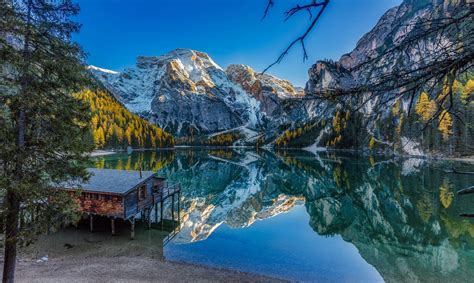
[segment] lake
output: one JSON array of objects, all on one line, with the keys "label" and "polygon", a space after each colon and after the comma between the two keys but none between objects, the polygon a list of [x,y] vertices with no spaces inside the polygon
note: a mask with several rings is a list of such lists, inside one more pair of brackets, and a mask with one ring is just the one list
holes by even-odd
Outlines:
[{"label": "lake", "polygon": [[123,170],[138,170],[141,162],[144,170],[152,170],[167,178],[169,183],[180,183],[182,187],[180,206],[181,221],[178,233],[162,248],[165,259],[231,269],[300,281],[393,282],[468,282],[474,278],[474,221],[459,216],[460,213],[474,212],[474,196],[457,196],[456,191],[474,184],[474,177],[467,175],[460,175],[443,172],[452,168],[474,171],[474,165],[465,163],[416,159],[364,156],[354,153],[323,152],[316,154],[301,150],[285,151],[259,151],[239,149],[184,149],[113,154],[95,158],[93,167]]}]

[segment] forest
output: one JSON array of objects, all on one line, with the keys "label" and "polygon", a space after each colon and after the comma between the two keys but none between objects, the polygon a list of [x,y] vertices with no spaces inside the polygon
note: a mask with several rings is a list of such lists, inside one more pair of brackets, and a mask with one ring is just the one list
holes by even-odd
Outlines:
[{"label": "forest", "polygon": [[97,149],[122,149],[130,146],[133,148],[165,148],[174,146],[174,139],[172,135],[153,125],[137,115],[130,112],[114,98],[105,91],[98,89],[94,90],[86,89],[75,94],[76,97],[84,101],[90,106],[91,114],[90,128],[91,136],[91,140]]},{"label": "forest", "polygon": [[276,148],[309,146],[319,134],[322,145],[335,148],[361,148],[371,150],[383,150],[389,147],[399,151],[403,145],[402,136],[420,132],[424,135],[423,146],[428,149],[434,151],[442,150],[449,152],[462,151],[470,146],[459,141],[469,140],[472,132],[472,118],[474,106],[474,83],[473,74],[468,72],[459,76],[453,83],[451,89],[454,95],[452,99],[446,99],[450,90],[448,84],[431,91],[422,91],[413,102],[413,109],[408,113],[410,107],[405,104],[399,99],[381,116],[375,117],[375,131],[366,133],[368,137],[367,141],[359,131],[363,130],[364,121],[362,115],[349,109],[342,109],[336,110],[332,118],[319,121],[310,121],[304,124],[298,124],[285,130],[275,141]]}]

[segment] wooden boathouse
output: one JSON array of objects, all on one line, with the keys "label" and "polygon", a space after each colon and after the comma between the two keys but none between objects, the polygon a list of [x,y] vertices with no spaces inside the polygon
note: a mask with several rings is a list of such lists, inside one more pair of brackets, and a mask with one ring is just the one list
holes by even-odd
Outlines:
[{"label": "wooden boathouse", "polygon": [[72,182],[61,184],[61,188],[73,192],[81,192],[77,199],[81,212],[89,216],[90,227],[91,232],[94,228],[94,216],[104,216],[110,218],[111,224],[111,232],[115,235],[115,219],[122,219],[130,222],[131,228],[131,238],[133,239],[135,235],[135,222],[138,215],[148,223],[148,227],[151,228],[151,214],[154,209],[156,222],[158,221],[158,205],[160,205],[160,218],[162,226],[163,224],[163,206],[166,199],[171,198],[172,216],[174,221],[174,211],[175,197],[177,194],[178,206],[178,220],[179,218],[179,207],[180,185],[168,186],[165,178],[158,177],[155,172],[149,171],[136,171],[105,169],[87,169],[90,174],[90,179],[86,182]]}]

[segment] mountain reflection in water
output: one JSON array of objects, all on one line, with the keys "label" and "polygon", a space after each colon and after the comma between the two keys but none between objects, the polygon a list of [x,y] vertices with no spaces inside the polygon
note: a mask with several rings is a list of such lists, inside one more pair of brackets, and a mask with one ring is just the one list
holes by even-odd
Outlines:
[{"label": "mountain reflection in water", "polygon": [[[436,282],[440,281],[467,282],[474,278],[474,221],[459,217],[460,213],[474,211],[474,196],[457,196],[454,192],[474,183],[472,176],[443,173],[440,168],[450,168],[454,165],[459,169],[474,171],[472,165],[446,162],[429,162],[419,159],[396,159],[369,157],[346,153],[321,153],[317,155],[304,151],[261,151],[214,149],[179,149],[166,151],[135,152],[131,155],[118,154],[95,158],[94,167],[137,170],[141,161],[143,169],[157,171],[171,182],[179,182],[182,186],[181,213],[181,231],[165,249],[165,256],[172,259],[189,261],[306,281],[319,280],[375,281],[379,280],[405,282]],[[240,250],[229,246],[237,243],[238,238]],[[376,269],[377,276],[372,275],[371,266]],[[212,248],[224,251],[211,253]],[[305,230],[310,230],[310,235],[303,234]],[[245,253],[246,259],[238,256]]]}]

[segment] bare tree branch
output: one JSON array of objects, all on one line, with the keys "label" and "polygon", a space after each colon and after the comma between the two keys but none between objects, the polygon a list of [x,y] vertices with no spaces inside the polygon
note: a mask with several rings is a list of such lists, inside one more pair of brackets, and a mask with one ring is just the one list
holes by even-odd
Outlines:
[{"label": "bare tree branch", "polygon": [[266,6],[263,17],[262,16],[262,20],[265,19],[268,14],[269,10],[274,6],[274,1],[272,0],[268,0],[267,6]]},{"label": "bare tree branch", "polygon": [[[303,60],[306,60],[308,57],[307,52],[304,41],[308,35],[312,30],[323,13],[329,3],[329,0],[323,0],[322,2],[318,2],[314,0],[312,2],[306,5],[297,5],[289,10],[285,14],[286,16],[285,21],[294,15],[301,11],[308,11],[310,14],[310,20],[312,17],[311,9],[318,8],[319,6],[319,10],[316,16],[311,22],[304,33],[289,44],[287,48],[281,53],[277,60],[264,69],[262,73],[264,73],[268,70],[275,65],[280,63],[288,53],[296,44],[300,43],[303,51]],[[264,19],[267,14],[269,9],[274,5],[274,0],[268,0],[267,7],[264,14]]]}]

